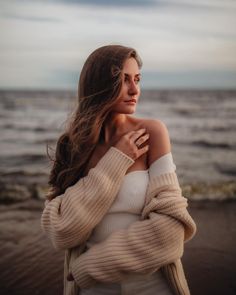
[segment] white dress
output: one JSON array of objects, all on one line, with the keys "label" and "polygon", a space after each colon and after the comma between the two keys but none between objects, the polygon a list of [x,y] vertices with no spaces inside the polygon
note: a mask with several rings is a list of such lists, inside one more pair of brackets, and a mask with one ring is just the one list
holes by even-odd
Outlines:
[{"label": "white dress", "polygon": [[[113,203],[108,212],[101,221],[94,229],[87,243],[87,247],[89,248],[105,239],[114,231],[127,228],[134,222],[140,220],[141,213],[145,203],[145,197],[148,184],[149,181],[153,176],[175,171],[176,167],[173,161],[172,154],[168,153],[158,159],[150,166],[148,170],[144,170],[132,171],[125,175],[119,191],[114,202]],[[117,283],[99,283],[88,289],[82,289],[80,292],[81,295],[100,295],[104,294],[119,295],[127,295],[131,294],[142,295],[151,295],[155,294],[162,295],[168,295],[173,294],[165,279],[160,271],[158,271],[151,275],[135,274],[130,273],[125,281]]]}]

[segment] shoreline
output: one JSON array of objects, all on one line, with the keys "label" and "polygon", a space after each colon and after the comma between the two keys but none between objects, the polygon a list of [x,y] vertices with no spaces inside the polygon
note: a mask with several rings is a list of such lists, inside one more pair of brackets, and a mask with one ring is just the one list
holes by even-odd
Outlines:
[{"label": "shoreline", "polygon": [[[15,204],[13,203],[23,202],[31,200],[45,200],[45,196],[47,192],[49,187],[47,184],[48,179],[48,175],[42,174],[24,175],[16,173],[17,174],[2,174],[0,182],[0,205]],[[215,180],[211,182],[207,181],[200,181],[188,182],[179,180],[180,186],[182,190],[182,194],[191,202],[196,202],[196,203],[204,201],[209,202],[236,201],[236,182],[233,180],[220,180],[222,181]]]}]

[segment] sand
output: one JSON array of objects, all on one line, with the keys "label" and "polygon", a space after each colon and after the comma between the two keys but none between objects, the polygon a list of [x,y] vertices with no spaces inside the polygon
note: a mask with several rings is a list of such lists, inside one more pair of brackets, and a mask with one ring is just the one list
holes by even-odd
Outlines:
[{"label": "sand", "polygon": [[[62,294],[63,266],[63,251],[55,251],[50,242],[40,229],[40,217],[44,202],[36,200],[28,200],[24,202],[7,205],[0,205],[0,248],[1,252],[0,261],[0,293],[3,295],[30,294],[57,295]],[[192,295],[215,295],[219,294],[230,295],[236,294],[236,202],[191,202],[189,210],[196,222],[198,227],[197,235],[190,242],[186,243],[183,262]]]}]

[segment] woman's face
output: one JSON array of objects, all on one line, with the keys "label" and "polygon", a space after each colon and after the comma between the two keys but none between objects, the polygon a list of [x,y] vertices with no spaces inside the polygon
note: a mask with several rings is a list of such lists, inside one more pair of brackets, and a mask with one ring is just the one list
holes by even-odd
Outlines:
[{"label": "woman's face", "polygon": [[123,67],[121,75],[122,75],[122,84],[120,93],[116,103],[115,104],[112,110],[114,112],[127,114],[131,114],[135,112],[137,102],[140,95],[140,84],[139,84],[141,76],[137,62],[135,59],[131,57],[126,60]]}]

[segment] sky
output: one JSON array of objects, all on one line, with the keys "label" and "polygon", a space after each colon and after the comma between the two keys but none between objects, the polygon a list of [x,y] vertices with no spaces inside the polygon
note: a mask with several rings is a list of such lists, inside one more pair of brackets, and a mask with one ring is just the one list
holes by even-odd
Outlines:
[{"label": "sky", "polygon": [[236,88],[236,1],[222,0],[124,0],[116,1],[98,0],[0,0],[0,89],[76,89],[81,69],[88,55],[98,47],[109,44],[119,44],[136,48],[143,61],[141,87],[149,89],[183,88],[222,89]]}]

